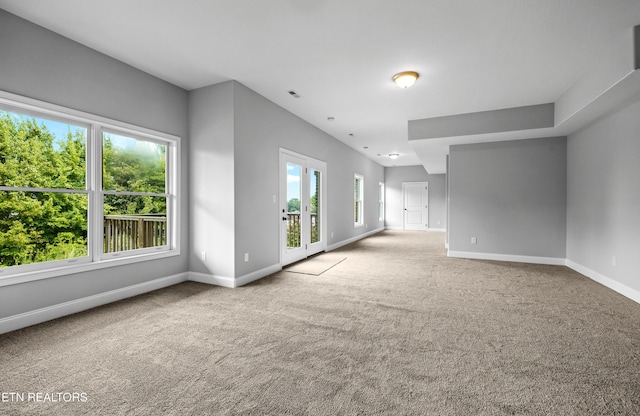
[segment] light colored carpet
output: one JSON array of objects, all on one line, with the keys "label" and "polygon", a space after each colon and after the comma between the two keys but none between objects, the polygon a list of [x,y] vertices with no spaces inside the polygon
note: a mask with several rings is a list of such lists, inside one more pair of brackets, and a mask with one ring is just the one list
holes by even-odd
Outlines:
[{"label": "light colored carpet", "polygon": [[344,261],[347,258],[340,252],[328,252],[317,255],[305,260],[298,262],[286,267],[284,270],[292,273],[307,274],[316,276],[320,275]]},{"label": "light colored carpet", "polygon": [[446,258],[441,233],[386,231],[339,250],[349,259],[318,277],[281,272],[241,288],[230,289],[189,282],[40,325],[0,336],[0,391],[5,392],[85,392],[86,403],[0,403],[0,414],[25,415],[640,415],[640,305],[564,267]]}]

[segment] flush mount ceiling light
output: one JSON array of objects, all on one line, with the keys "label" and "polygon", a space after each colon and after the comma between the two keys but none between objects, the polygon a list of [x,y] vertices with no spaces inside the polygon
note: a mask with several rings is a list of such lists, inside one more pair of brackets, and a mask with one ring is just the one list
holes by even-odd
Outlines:
[{"label": "flush mount ceiling light", "polygon": [[411,87],[415,83],[419,76],[418,72],[410,71],[404,71],[406,72],[401,72],[393,76],[393,80],[398,86],[405,89]]},{"label": "flush mount ceiling light", "polygon": [[398,153],[391,153],[390,155],[389,153],[389,158],[392,159],[396,159],[400,156],[399,155]]}]

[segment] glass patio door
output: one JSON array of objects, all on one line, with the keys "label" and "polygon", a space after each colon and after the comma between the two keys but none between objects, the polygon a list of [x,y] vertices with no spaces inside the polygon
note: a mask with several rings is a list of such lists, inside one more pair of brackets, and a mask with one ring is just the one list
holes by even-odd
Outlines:
[{"label": "glass patio door", "polygon": [[324,201],[322,189],[324,183],[323,170],[308,161],[307,166],[308,173],[307,182],[309,189],[308,203],[309,209],[309,219],[310,225],[308,231],[308,241],[307,256],[312,255],[325,250],[326,244],[323,232],[324,219],[323,204]]},{"label": "glass patio door", "polygon": [[325,207],[324,194],[325,184],[324,173],[326,169],[326,163],[282,150],[280,158],[281,183],[280,187],[281,201],[280,213],[281,231],[281,262],[283,266],[303,259],[326,249],[325,228]]}]

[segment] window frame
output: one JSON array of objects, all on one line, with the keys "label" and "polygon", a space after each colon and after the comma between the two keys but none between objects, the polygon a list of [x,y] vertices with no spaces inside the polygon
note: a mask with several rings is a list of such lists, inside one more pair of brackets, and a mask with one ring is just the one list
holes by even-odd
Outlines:
[{"label": "window frame", "polygon": [[[364,226],[364,179],[363,175],[358,174],[354,172],[354,179],[353,183],[354,187],[354,228],[358,228]],[[356,186],[359,188],[356,191]]]},{"label": "window frame", "polygon": [[385,219],[385,208],[384,210],[385,197],[384,192],[385,194],[385,186],[384,182],[379,182],[378,187],[378,221],[382,223]]},{"label": "window frame", "polygon": [[[53,277],[180,255],[179,220],[180,195],[179,188],[181,173],[180,165],[181,137],[141,127],[100,116],[21,96],[0,90],[0,109],[28,116],[57,121],[87,128],[86,147],[86,177],[84,190],[55,189],[53,192],[77,193],[86,194],[88,199],[87,228],[87,256],[0,268],[0,287]],[[102,163],[102,130],[125,135],[137,139],[160,143],[166,146],[166,187],[165,191],[167,200],[167,245],[110,253],[103,253],[103,220]],[[20,191],[18,187],[0,186],[0,190],[9,191]],[[52,190],[45,188],[28,188],[39,192]]]},{"label": "window frame", "polygon": [[[94,142],[99,144],[97,151],[98,155],[96,159],[101,161],[101,165],[98,174],[98,183],[96,184],[97,196],[96,201],[99,207],[96,212],[100,217],[96,225],[100,225],[104,223],[104,200],[106,195],[122,195],[166,197],[167,221],[173,213],[173,209],[170,189],[175,189],[175,186],[170,185],[171,179],[170,170],[173,163],[170,163],[170,144],[153,136],[144,135],[137,132],[128,131],[101,126],[98,130],[97,136]],[[104,134],[111,134],[118,135],[137,140],[161,144],[166,146],[165,185],[165,192],[161,193],[107,190],[103,189],[102,184],[103,163],[102,154]],[[166,244],[162,246],[155,246],[130,250],[112,252],[104,253],[104,238],[100,238],[99,245],[96,249],[95,253],[98,258],[103,259],[109,259],[119,257],[125,254],[133,252],[141,254],[157,252],[163,250],[167,250],[171,245],[173,231],[169,225],[167,228]]]}]

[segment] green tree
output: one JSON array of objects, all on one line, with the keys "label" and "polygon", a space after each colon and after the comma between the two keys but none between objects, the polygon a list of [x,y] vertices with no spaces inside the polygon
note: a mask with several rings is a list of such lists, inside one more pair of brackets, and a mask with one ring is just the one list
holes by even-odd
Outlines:
[{"label": "green tree", "polygon": [[[123,141],[134,146],[120,147],[114,145],[115,139],[109,135],[105,135],[103,139],[103,189],[113,191],[159,193],[165,193],[166,185],[166,147],[163,145],[117,136]],[[109,195],[105,200],[105,214],[109,215],[122,214],[166,214],[166,200],[162,197],[122,195]]]},{"label": "green tree", "polygon": [[295,212],[300,212],[300,200],[297,198],[290,198],[288,202],[288,212],[292,213]]},{"label": "green tree", "polygon": [[[0,110],[0,186],[5,187],[0,193],[0,267],[76,257],[87,255],[88,197],[86,193],[74,193],[67,190],[86,190],[86,129],[69,125],[65,134],[54,135],[46,126],[55,123]],[[102,143],[103,190],[122,192],[164,194],[166,190],[166,145],[115,135],[105,134]],[[166,198],[162,196],[117,194],[104,196],[104,214],[166,215]]]},{"label": "green tree", "polygon": [[[0,190],[0,267],[86,255],[87,215],[87,196],[82,194],[21,190]],[[9,112],[0,112],[0,186],[26,188],[85,189],[86,158],[84,129],[69,130],[67,136],[56,140],[43,123],[39,124],[34,118],[28,119]]]},{"label": "green tree", "polygon": [[317,194],[316,196],[315,194],[311,196],[310,203],[310,212],[313,213],[317,213]]}]

